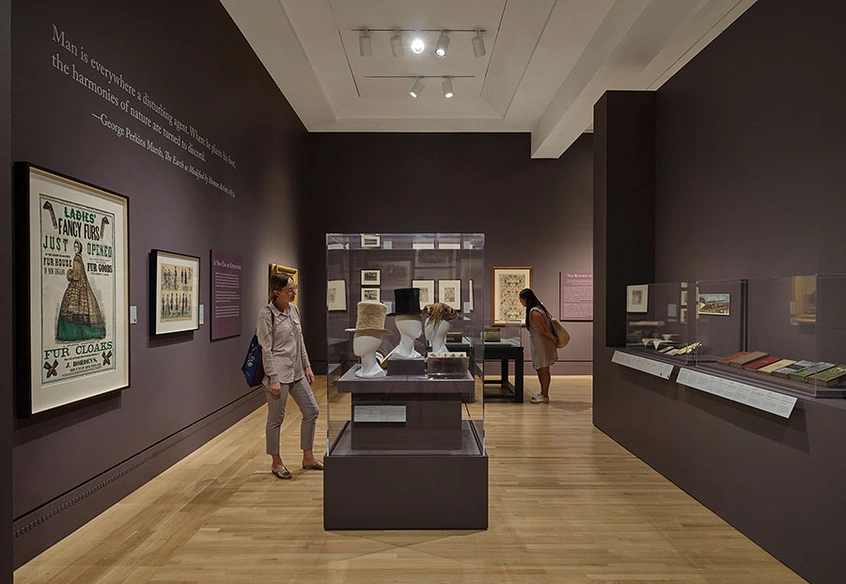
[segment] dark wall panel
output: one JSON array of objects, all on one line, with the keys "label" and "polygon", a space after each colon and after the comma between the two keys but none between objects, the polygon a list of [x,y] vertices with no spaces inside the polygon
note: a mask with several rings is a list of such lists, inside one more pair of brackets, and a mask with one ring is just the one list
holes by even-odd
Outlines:
[{"label": "dark wall panel", "polygon": [[[846,255],[840,217],[846,212],[844,152],[846,148],[846,113],[840,104],[846,87],[841,61],[846,49],[841,23],[846,22],[846,4],[833,0],[819,0],[800,7],[789,0],[759,1],[656,93],[655,281],[706,280],[843,271]],[[846,542],[841,526],[846,522],[840,495],[846,487],[838,445],[843,443],[846,413],[842,400],[801,398],[789,421],[611,364],[611,348],[594,352],[594,424],[680,486],[807,579],[814,582],[840,582],[846,566],[841,550]],[[766,301],[749,309],[753,328]],[[615,262],[625,258],[608,256],[609,280]],[[762,332],[749,330],[760,343]],[[783,339],[771,340],[776,349]]]},{"label": "dark wall panel", "polygon": [[[592,168],[591,135],[585,134],[558,160],[532,160],[529,155],[530,137],[523,134],[311,134],[307,217],[308,229],[303,238],[306,266],[321,268],[308,271],[308,287],[325,288],[325,232],[483,232],[486,237],[486,290],[485,309],[490,320],[491,266],[532,265],[534,290],[553,313],[558,314],[559,271],[592,271]],[[570,346],[558,353],[562,361],[591,361],[591,323],[567,323],[573,339]],[[318,360],[325,360],[324,315],[309,312],[307,330],[310,350]]]},{"label": "dark wall panel", "polygon": [[[130,326],[130,387],[117,396],[15,423],[13,456],[14,516],[20,517],[249,394],[239,370],[259,308],[266,300],[267,262],[298,264],[298,168],[306,131],[220,4],[201,0],[166,2],[30,0],[15,2],[13,14],[12,160],[25,160],[128,196],[130,224],[130,305],[137,306],[139,324]],[[148,254],[153,247],[201,257],[200,300],[205,308],[205,324],[196,332],[155,339],[148,336]],[[210,252],[212,248],[239,254],[243,257],[243,325],[241,336],[210,342]],[[155,153],[155,146],[198,171],[194,174]],[[11,352],[10,340],[3,338],[4,355]],[[179,137],[179,146],[167,137],[165,131]],[[143,146],[128,138],[130,132],[144,142]],[[119,131],[103,125],[107,118]],[[193,136],[191,127],[208,141]],[[14,227],[8,220],[4,234]]]}]

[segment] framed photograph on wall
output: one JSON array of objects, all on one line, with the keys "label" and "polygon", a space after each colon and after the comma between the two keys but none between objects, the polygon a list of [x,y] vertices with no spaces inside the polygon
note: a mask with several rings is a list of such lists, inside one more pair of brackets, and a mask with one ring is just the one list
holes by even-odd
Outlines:
[{"label": "framed photograph on wall", "polygon": [[412,287],[420,289],[419,297],[420,301],[420,307],[422,310],[426,305],[435,303],[435,280],[412,280]]},{"label": "framed photograph on wall", "polygon": [[362,269],[361,272],[361,282],[360,282],[362,286],[379,286],[381,283],[380,270],[376,269]]},{"label": "framed photograph on wall", "polygon": [[627,288],[627,302],[626,309],[628,313],[646,313],[648,310],[648,285],[629,285]]},{"label": "framed photograph on wall", "polygon": [[381,302],[381,288],[367,288],[361,287],[361,300],[367,300]]},{"label": "framed photograph on wall", "polygon": [[151,335],[161,335],[195,330],[199,329],[199,282],[200,258],[161,250],[152,250],[150,256],[150,282],[151,286],[150,297]]},{"label": "framed photograph on wall", "polygon": [[[298,287],[298,269],[274,263],[269,263],[268,279],[278,273],[283,273],[288,275],[293,280],[295,287]],[[298,300],[299,296],[298,294],[292,302],[293,304],[298,305]],[[269,292],[269,285],[268,290]]]},{"label": "framed photograph on wall", "polygon": [[730,294],[726,293],[707,294],[703,293],[698,295],[698,314],[703,315],[709,315],[730,316]]},{"label": "framed photograph on wall", "polygon": [[505,267],[493,267],[493,317],[492,321],[494,326],[502,326],[512,324],[518,324],[525,326],[525,309],[519,299],[519,292],[525,288],[531,288],[532,282],[532,267],[521,267],[507,266]]},{"label": "framed photograph on wall", "polygon": [[462,310],[461,301],[461,280],[445,280],[438,280],[438,297],[440,302],[446,304],[460,312]]},{"label": "framed photograph on wall", "polygon": [[327,287],[327,311],[345,311],[347,308],[346,293],[346,282],[343,280],[329,280]]},{"label": "framed photograph on wall", "polygon": [[17,326],[14,346],[19,392],[17,402],[19,416],[28,416],[127,387],[129,382],[128,281],[128,200],[123,196],[26,163],[20,163],[15,166],[16,211],[16,266]]}]

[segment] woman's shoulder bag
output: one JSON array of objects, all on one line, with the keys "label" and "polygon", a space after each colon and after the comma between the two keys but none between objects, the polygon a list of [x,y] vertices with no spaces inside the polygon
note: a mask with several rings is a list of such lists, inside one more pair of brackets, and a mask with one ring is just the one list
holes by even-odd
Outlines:
[{"label": "woman's shoulder bag", "polygon": [[553,317],[550,317],[552,326],[552,332],[557,340],[556,344],[557,348],[565,348],[570,341],[570,334],[562,324],[558,320]]}]

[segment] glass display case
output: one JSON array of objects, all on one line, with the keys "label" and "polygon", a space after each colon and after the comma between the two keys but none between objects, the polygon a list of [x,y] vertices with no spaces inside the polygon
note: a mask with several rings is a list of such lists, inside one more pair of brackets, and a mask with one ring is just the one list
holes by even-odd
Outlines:
[{"label": "glass display case", "polygon": [[[627,347],[643,353],[656,352],[664,358],[676,359],[724,377],[766,388],[820,397],[840,397],[846,395],[846,295],[846,274],[815,274],[796,276],[751,278],[728,280],[699,280],[684,286],[690,294],[684,324],[679,317],[673,322],[663,302],[659,300],[644,313],[627,313]],[[651,284],[645,286],[648,294],[655,293],[659,299],[677,284]],[[663,338],[670,334],[667,344],[693,348],[673,358],[671,350],[664,351]],[[682,325],[678,339],[671,336],[678,330],[670,325]]]},{"label": "glass display case", "polygon": [[692,334],[689,311],[693,304],[689,298],[690,282],[670,282],[627,286],[626,323],[626,347],[647,355],[659,355],[663,357],[671,357],[677,362],[688,362],[693,360],[698,348]]},{"label": "glass display case", "polygon": [[483,377],[477,364],[484,362],[483,345],[469,340],[482,338],[485,323],[484,298],[484,234],[411,234],[359,233],[326,235],[328,379],[326,412],[327,428],[324,485],[324,525],[326,529],[475,529],[487,527],[488,460],[485,447]]}]

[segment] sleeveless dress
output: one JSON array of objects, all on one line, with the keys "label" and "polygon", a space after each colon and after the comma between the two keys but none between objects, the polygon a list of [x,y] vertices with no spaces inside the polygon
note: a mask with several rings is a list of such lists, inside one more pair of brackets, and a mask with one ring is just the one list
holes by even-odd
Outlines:
[{"label": "sleeveless dress", "polygon": [[[529,331],[532,355],[532,364],[534,369],[538,369],[551,366],[557,359],[557,348],[554,342],[550,339],[543,335],[542,331],[537,328],[530,318]],[[542,317],[548,329],[552,332],[551,322],[547,314],[540,307],[534,307],[531,311],[538,311]]]}]

